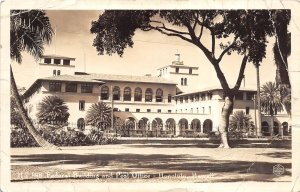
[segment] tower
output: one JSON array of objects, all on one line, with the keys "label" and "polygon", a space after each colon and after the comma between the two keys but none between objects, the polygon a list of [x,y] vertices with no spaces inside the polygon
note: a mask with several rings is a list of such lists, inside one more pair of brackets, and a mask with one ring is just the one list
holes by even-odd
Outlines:
[{"label": "tower", "polygon": [[198,87],[199,80],[198,67],[184,65],[184,62],[181,60],[179,52],[175,54],[175,59],[176,60],[172,61],[172,64],[158,69],[158,76],[171,80],[177,83],[178,91],[178,93],[182,92],[186,92],[197,89]]},{"label": "tower", "polygon": [[36,73],[36,76],[37,78],[54,76],[63,75],[74,75],[75,70],[75,66],[73,63],[74,60],[75,62],[75,58],[68,57],[56,55],[43,55],[39,61]]}]

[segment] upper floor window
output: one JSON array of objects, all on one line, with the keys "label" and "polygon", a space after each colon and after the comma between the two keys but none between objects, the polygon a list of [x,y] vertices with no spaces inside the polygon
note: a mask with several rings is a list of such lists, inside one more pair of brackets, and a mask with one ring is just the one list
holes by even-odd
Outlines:
[{"label": "upper floor window", "polygon": [[202,95],[201,93],[201,100],[204,101],[206,96],[204,92]]},{"label": "upper floor window", "polygon": [[57,82],[50,82],[49,85],[49,91],[61,92],[61,83]]},{"label": "upper floor window", "polygon": [[184,85],[184,78],[181,78],[181,85]]},{"label": "upper floor window", "polygon": [[109,98],[109,88],[107,86],[103,86],[102,88],[101,86],[101,100],[108,100]]},{"label": "upper floor window", "polygon": [[92,93],[93,85],[91,84],[81,84],[81,93]]},{"label": "upper floor window", "polygon": [[250,109],[249,107],[246,107],[246,113],[248,116]]},{"label": "upper floor window", "polygon": [[138,87],[136,89],[135,87],[134,97],[134,101],[142,101],[142,89]]},{"label": "upper floor window", "polygon": [[63,60],[63,65],[70,65],[70,60],[66,59]]},{"label": "upper floor window", "polygon": [[66,92],[77,92],[77,84],[75,83],[67,83],[66,86]]},{"label": "upper floor window", "polygon": [[199,95],[197,95],[199,94],[195,95],[195,101],[199,101]]},{"label": "upper floor window", "polygon": [[51,62],[51,58],[44,58],[44,63],[50,64]]},{"label": "upper floor window", "polygon": [[57,75],[60,75],[61,73],[61,71],[59,70],[57,70]]},{"label": "upper floor window", "polygon": [[238,100],[243,100],[243,92],[239,92],[235,95],[235,99]]},{"label": "upper floor window", "polygon": [[207,95],[208,96],[208,100],[211,100],[212,98],[212,93],[209,92]]},{"label": "upper floor window", "polygon": [[84,111],[85,109],[85,101],[84,100],[80,100],[79,103],[79,109],[80,111]]},{"label": "upper floor window", "polygon": [[249,92],[246,93],[247,100],[252,100],[254,97],[255,93]]},{"label": "upper floor window", "polygon": [[179,73],[179,67],[176,67],[175,70],[176,73]]},{"label": "upper floor window", "polygon": [[163,98],[163,90],[159,88],[159,89],[156,90],[156,102],[162,102]]},{"label": "upper floor window", "polygon": [[53,70],[53,76],[56,76],[56,70]]},{"label": "upper floor window", "polygon": [[124,93],[123,98],[124,96],[124,101],[131,101],[131,88],[130,87],[126,87],[124,90]]},{"label": "upper floor window", "polygon": [[183,103],[183,97],[180,97],[180,103]]},{"label": "upper floor window", "polygon": [[152,102],[153,92],[151,88],[147,88],[145,92],[145,102]]},{"label": "upper floor window", "polygon": [[54,59],[54,64],[60,64],[61,62],[61,60],[59,59]]},{"label": "upper floor window", "polygon": [[[171,94],[168,94],[168,103],[171,103],[172,99],[172,98]],[[176,101],[177,103],[177,100]]]},{"label": "upper floor window", "polygon": [[191,102],[194,102],[194,95],[191,95],[190,98]]},{"label": "upper floor window", "polygon": [[187,83],[187,78],[184,78],[184,84],[186,87]]},{"label": "upper floor window", "polygon": [[192,74],[192,68],[189,68],[189,74]]},{"label": "upper floor window", "polygon": [[187,96],[184,98],[186,104],[187,102],[188,104],[188,97]]},{"label": "upper floor window", "polygon": [[113,89],[113,100],[120,100],[120,88],[117,86],[116,85]]}]

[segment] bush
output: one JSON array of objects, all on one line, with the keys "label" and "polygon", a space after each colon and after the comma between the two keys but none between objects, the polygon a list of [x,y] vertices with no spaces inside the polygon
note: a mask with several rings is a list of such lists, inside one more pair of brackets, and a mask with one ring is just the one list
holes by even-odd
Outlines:
[{"label": "bush", "polygon": [[[66,131],[62,130],[58,131],[48,132],[44,130],[39,130],[40,134],[50,143],[52,143],[57,146],[81,146],[98,145],[102,145],[115,143],[116,139],[116,137],[112,136],[103,135],[103,133],[95,130],[90,130],[92,131],[88,134],[86,136],[83,132],[79,131],[69,130],[71,131]],[[26,129],[19,129],[15,130],[11,130],[11,147],[36,147],[38,146],[36,142]]]}]

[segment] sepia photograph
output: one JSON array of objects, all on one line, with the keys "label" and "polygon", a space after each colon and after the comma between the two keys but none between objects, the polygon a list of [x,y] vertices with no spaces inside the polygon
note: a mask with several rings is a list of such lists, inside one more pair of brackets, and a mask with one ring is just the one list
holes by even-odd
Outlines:
[{"label": "sepia photograph", "polygon": [[[9,43],[10,63],[7,67],[9,75],[9,113],[10,128],[5,133],[9,143],[9,178],[11,184],[31,184],[70,183],[77,184],[130,183],[140,187],[144,184],[216,184],[220,183],[229,184],[261,182],[289,186],[288,191],[293,191],[292,162],[292,136],[297,123],[292,121],[294,104],[292,94],[295,84],[290,68],[293,32],[291,28],[293,21],[291,9],[283,7],[279,9],[201,9],[133,8],[73,9],[53,8],[9,9]],[[245,191],[245,186],[236,186],[235,191]],[[286,191],[280,188],[276,191]]]}]

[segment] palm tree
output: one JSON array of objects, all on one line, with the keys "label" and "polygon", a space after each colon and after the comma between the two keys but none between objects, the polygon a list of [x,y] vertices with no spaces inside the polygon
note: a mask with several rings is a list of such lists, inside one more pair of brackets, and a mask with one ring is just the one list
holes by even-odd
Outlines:
[{"label": "palm tree", "polygon": [[[260,65],[258,64],[255,65],[256,69],[257,85],[257,96],[256,94],[257,105],[258,113],[257,118],[256,131],[256,135],[257,137],[261,137],[262,136],[261,131],[261,106],[260,108],[261,104],[260,89],[260,80],[259,69]],[[256,103],[255,104],[256,106]],[[255,115],[256,117],[256,114]]]},{"label": "palm tree", "polygon": [[274,115],[283,110],[283,108],[280,90],[276,83],[272,82],[268,82],[264,84],[261,89],[261,107],[262,111],[271,116],[271,126],[270,124],[271,130],[271,135],[273,135],[273,131]]},{"label": "palm tree", "polygon": [[57,96],[47,96],[39,103],[38,107],[38,111],[37,115],[38,123],[58,126],[62,126],[63,124],[67,123],[69,116],[70,115],[68,111],[69,109],[64,100],[60,98]]},{"label": "palm tree", "polygon": [[[26,51],[36,59],[40,58],[42,56],[44,48],[43,47],[44,43],[49,44],[51,40],[53,35],[53,31],[49,20],[44,11],[38,10],[12,10],[10,17],[10,55],[11,59],[16,61],[21,64],[22,60],[22,52]],[[39,133],[35,128],[32,123],[25,110],[17,88],[11,65],[10,67],[11,89],[12,95],[16,103],[19,112],[25,125],[40,147],[45,148],[59,149],[52,144],[48,143]]]},{"label": "palm tree", "polygon": [[89,125],[91,125],[98,128],[99,129],[104,130],[110,127],[111,125],[111,112],[112,108],[107,105],[106,103],[102,102],[97,102],[99,103],[94,103],[89,109],[87,112],[86,119],[86,123]]},{"label": "palm tree", "polygon": [[252,119],[250,115],[246,115],[245,112],[240,110],[241,111],[237,111],[231,116],[229,124],[230,131],[235,134],[248,133],[251,131],[253,131],[253,126],[254,128],[253,122],[250,120]]}]

